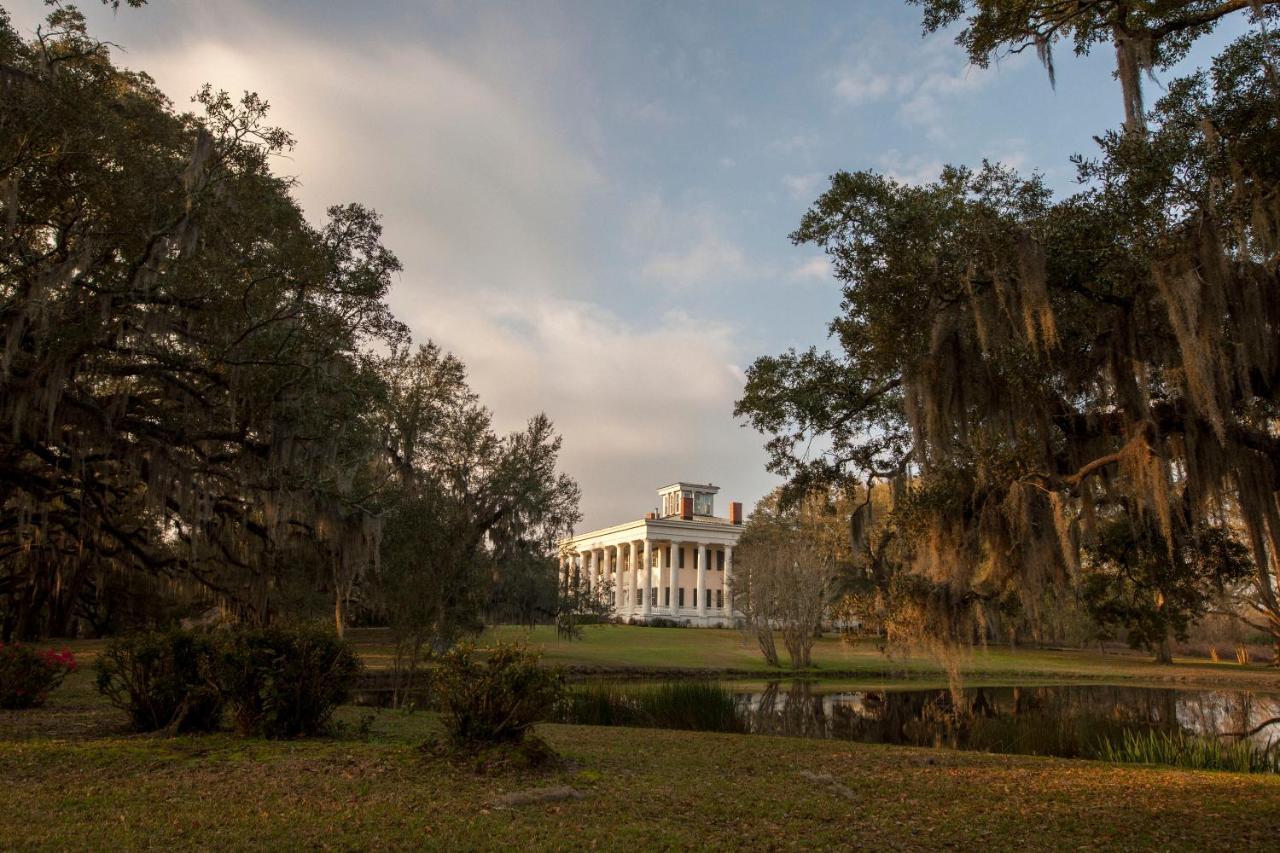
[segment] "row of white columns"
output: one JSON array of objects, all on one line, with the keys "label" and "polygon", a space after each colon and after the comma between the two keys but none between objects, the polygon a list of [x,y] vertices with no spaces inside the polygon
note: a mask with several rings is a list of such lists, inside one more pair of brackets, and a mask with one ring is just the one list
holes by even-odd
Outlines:
[{"label": "row of white columns", "polygon": [[[673,557],[687,545],[696,545],[696,582],[695,605],[692,609],[700,618],[708,615],[706,578],[708,547],[717,543],[671,541],[667,548],[657,548],[657,568],[661,577],[664,572],[669,580],[668,605],[660,606],[653,603],[655,587],[647,585],[638,605],[637,595],[642,569],[645,578],[651,578],[651,569],[654,565],[652,541],[648,539],[590,549],[564,556],[561,561],[560,587],[566,590],[572,576],[585,574],[588,592],[595,592],[605,577],[614,577],[614,609],[618,615],[629,609],[633,616],[638,606],[640,616],[649,617],[655,609],[674,615],[679,611],[679,561]],[[726,544],[723,589],[723,607],[714,609],[729,617],[733,611],[731,594],[733,545]],[[637,545],[642,545],[643,563],[637,560]]]}]

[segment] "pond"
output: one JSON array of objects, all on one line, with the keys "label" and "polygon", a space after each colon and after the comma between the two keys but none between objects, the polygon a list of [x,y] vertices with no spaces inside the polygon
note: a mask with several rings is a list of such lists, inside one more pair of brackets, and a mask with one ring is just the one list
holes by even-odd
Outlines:
[{"label": "pond", "polygon": [[811,682],[775,682],[745,692],[728,685],[746,730],[759,734],[841,739],[854,741],[1070,757],[1096,757],[1103,740],[1117,741],[1127,732],[1150,732],[1249,739],[1261,749],[1280,739],[1280,693],[1093,685],[1060,685],[972,687],[961,690],[959,707],[948,689],[833,690]]}]

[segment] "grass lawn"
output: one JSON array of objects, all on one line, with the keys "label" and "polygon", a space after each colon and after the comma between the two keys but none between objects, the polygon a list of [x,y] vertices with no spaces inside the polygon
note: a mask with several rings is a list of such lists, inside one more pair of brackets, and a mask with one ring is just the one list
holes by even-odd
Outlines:
[{"label": "grass lawn", "polygon": [[[375,717],[370,736],[290,742],[249,741],[230,735],[166,738],[124,734],[122,715],[97,698],[83,669],[39,711],[0,711],[0,777],[4,782],[0,848],[246,847],[403,848],[703,847],[768,849],[841,845],[882,848],[972,847],[995,849],[1273,849],[1280,830],[1280,777],[1113,766],[1087,762],[751,736],[547,725],[539,731],[572,764],[555,772],[479,776],[430,757],[416,747],[438,729],[434,716],[385,711]],[[497,799],[508,793],[569,785],[583,798],[505,808]],[[365,711],[344,707],[341,720],[352,725]]]},{"label": "grass lawn", "polygon": [[[586,626],[581,640],[567,641],[558,639],[552,626],[523,627],[503,626],[488,630],[480,640],[481,645],[501,640],[526,642],[541,649],[547,662],[564,665],[580,672],[657,674],[664,670],[702,669],[735,677],[790,676],[790,671],[765,667],[756,647],[735,630],[659,628],[620,625]],[[1161,683],[1280,690],[1280,669],[1257,664],[1213,663],[1204,659],[1179,658],[1173,666],[1156,665],[1143,653],[1064,650],[1009,649],[1006,645],[974,650],[960,665],[967,679],[986,682],[1087,680]],[[943,669],[930,657],[888,657],[870,644],[848,645],[833,635],[818,640],[813,656],[816,667],[805,675],[845,680],[938,679]],[[375,668],[390,665],[391,649],[385,630],[354,630],[350,634],[368,665]]]}]

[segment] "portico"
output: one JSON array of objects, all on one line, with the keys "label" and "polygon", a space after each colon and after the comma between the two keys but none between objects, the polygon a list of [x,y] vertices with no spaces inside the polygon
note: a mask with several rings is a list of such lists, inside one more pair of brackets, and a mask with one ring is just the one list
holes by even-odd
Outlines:
[{"label": "portico", "polygon": [[660,508],[639,520],[579,535],[561,542],[561,584],[579,583],[595,594],[611,596],[614,617],[630,622],[646,622],[657,618],[670,619],[696,626],[729,626],[733,623],[732,600],[733,552],[742,531],[741,503],[731,503],[728,519],[714,516],[715,485],[679,482],[658,490]]}]

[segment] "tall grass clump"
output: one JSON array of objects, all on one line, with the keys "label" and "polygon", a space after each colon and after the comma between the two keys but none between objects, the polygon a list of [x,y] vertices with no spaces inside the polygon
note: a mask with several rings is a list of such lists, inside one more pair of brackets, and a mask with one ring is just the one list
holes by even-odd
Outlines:
[{"label": "tall grass clump", "polygon": [[1148,731],[1126,731],[1120,738],[1105,738],[1100,741],[1096,756],[1102,760],[1117,763],[1163,764],[1186,769],[1220,770],[1245,773],[1280,773],[1280,750],[1274,742],[1261,747],[1246,739],[1223,741],[1216,738],[1178,732]]},{"label": "tall grass clump", "polygon": [[629,726],[701,731],[740,732],[746,729],[733,694],[720,684],[691,681],[629,687],[616,685],[594,684],[572,690],[562,704],[560,717],[566,722],[587,725]]}]

